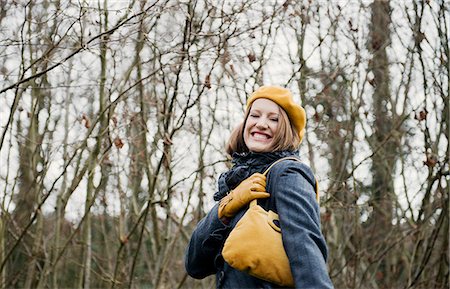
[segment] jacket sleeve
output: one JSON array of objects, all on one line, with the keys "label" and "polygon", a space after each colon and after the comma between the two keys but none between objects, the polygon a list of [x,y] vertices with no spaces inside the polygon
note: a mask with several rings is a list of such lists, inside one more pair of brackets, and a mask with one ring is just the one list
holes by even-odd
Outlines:
[{"label": "jacket sleeve", "polygon": [[217,269],[216,263],[216,259],[220,256],[223,245],[230,230],[230,226],[223,223],[218,217],[218,204],[216,204],[203,219],[199,222],[192,235],[187,248],[185,256],[185,267],[188,274],[192,277],[197,279],[201,279],[216,273]]},{"label": "jacket sleeve", "polygon": [[316,200],[314,184],[315,180],[313,175],[309,167],[302,163],[294,161],[283,161],[273,167],[269,174],[267,191],[274,196],[276,209],[279,216],[282,235],[283,244],[290,263],[292,273],[295,283],[295,288],[310,289],[333,288],[332,284],[327,271],[326,261],[327,257],[327,249],[324,237],[321,232],[319,207]]}]

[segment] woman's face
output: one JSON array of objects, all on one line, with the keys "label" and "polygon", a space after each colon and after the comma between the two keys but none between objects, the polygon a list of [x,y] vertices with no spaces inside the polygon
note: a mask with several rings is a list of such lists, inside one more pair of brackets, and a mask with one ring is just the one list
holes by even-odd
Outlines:
[{"label": "woman's face", "polygon": [[268,152],[272,150],[274,136],[279,126],[280,111],[278,105],[269,99],[261,98],[253,101],[244,129],[244,141],[246,145],[251,152]]}]

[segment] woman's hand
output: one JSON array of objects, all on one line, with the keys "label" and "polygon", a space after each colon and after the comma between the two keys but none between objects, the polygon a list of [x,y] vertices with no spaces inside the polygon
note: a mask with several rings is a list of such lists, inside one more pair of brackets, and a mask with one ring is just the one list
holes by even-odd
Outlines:
[{"label": "woman's hand", "polygon": [[232,217],[243,207],[255,199],[262,198],[266,198],[270,196],[270,194],[266,192],[266,178],[263,174],[255,173],[248,178],[242,181],[239,185],[220,201],[220,204],[218,210],[218,214],[219,218],[226,217]]}]

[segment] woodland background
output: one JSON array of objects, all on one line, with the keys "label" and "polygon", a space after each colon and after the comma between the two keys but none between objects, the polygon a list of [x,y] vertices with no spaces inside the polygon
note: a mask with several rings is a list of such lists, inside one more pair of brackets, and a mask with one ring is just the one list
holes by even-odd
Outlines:
[{"label": "woodland background", "polygon": [[212,195],[216,189],[216,179],[230,164],[223,148],[230,132],[242,119],[246,97],[262,84],[275,84],[289,87],[306,109],[308,120],[306,136],[301,147],[301,158],[315,170],[320,185],[322,228],[329,246],[329,271],[336,288],[449,288],[449,145],[450,3],[443,0],[411,1],[342,1],[208,0],[24,1],[2,0],[0,5],[0,161],[0,288],[214,288],[213,277],[198,281],[186,276],[183,263],[184,250],[193,227],[213,205]]}]

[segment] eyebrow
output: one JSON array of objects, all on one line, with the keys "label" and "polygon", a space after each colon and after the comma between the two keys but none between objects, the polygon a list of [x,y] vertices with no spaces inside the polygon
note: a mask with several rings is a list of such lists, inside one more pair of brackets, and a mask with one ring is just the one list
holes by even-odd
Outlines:
[{"label": "eyebrow", "polygon": [[[257,112],[261,113],[262,112],[258,109],[251,109],[250,112]],[[279,116],[279,113],[275,112],[270,112],[267,114],[271,115],[275,115]]]}]

